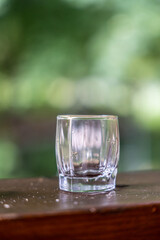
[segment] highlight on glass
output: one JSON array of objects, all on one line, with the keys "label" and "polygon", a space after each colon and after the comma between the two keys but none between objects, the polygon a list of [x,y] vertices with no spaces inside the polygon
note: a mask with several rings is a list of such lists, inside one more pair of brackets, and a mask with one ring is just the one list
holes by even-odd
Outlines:
[{"label": "highlight on glass", "polygon": [[73,192],[98,192],[109,191],[115,188],[120,147],[119,134],[118,117],[110,115],[57,115],[56,142],[56,154],[57,166],[59,174],[59,186],[61,190]]}]

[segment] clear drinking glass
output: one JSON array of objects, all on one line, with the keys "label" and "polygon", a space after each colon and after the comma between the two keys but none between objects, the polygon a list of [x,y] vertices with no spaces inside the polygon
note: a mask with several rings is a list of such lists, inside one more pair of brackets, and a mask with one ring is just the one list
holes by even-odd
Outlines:
[{"label": "clear drinking glass", "polygon": [[109,115],[59,115],[57,118],[56,141],[56,152],[57,166],[59,173],[59,186],[61,190],[73,192],[87,192],[108,191],[114,189],[115,187],[117,171],[117,167],[119,159],[119,136],[118,117]]}]

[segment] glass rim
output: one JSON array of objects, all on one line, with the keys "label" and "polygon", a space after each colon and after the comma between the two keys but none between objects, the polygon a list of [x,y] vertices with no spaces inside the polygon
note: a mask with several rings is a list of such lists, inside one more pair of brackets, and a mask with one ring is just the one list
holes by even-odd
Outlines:
[{"label": "glass rim", "polygon": [[89,120],[117,120],[118,118],[118,116],[116,115],[76,115],[68,114],[70,115],[65,114],[67,115],[58,115],[57,117],[58,121],[59,119],[61,120],[65,119],[63,120],[69,120],[73,119],[82,120],[84,119]]}]

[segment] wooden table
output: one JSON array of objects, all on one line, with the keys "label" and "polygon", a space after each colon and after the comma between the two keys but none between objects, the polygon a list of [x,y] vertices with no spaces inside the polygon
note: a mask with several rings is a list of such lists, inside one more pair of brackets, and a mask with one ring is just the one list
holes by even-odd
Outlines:
[{"label": "wooden table", "polygon": [[133,239],[135,240],[154,239],[160,240],[160,171],[148,171],[144,172],[124,173],[118,175],[117,187],[115,191],[107,193],[93,195],[70,193],[59,191],[57,178],[18,179],[0,180],[0,240],[11,239],[44,239],[46,240],[53,239],[57,240],[62,239],[84,240],[85,239],[103,240],[107,239]]}]

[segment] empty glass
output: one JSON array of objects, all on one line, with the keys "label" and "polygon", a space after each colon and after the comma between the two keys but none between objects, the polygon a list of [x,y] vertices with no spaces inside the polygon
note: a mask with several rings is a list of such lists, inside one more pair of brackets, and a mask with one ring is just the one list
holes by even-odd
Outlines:
[{"label": "empty glass", "polygon": [[115,187],[117,171],[117,167],[119,159],[119,136],[118,117],[109,115],[59,115],[57,118],[56,141],[56,152],[57,166],[59,173],[59,186],[61,190],[69,191],[74,192],[87,192],[108,191],[114,189]]}]

